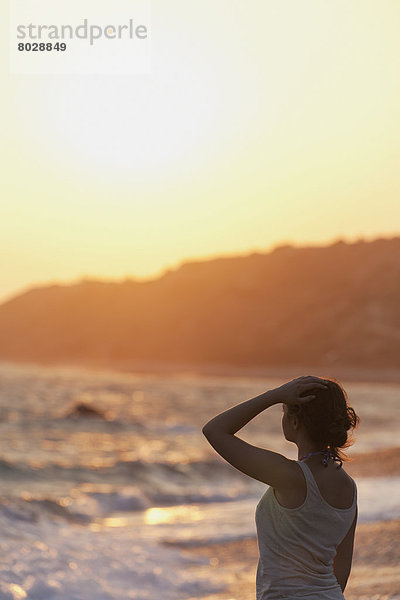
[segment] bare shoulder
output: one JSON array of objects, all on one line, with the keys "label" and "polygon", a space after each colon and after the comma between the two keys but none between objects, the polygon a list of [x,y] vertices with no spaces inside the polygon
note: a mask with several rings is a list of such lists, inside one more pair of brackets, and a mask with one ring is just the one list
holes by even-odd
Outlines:
[{"label": "bare shoulder", "polygon": [[342,474],[343,480],[342,478],[343,489],[345,489],[347,494],[347,497],[353,497],[353,493],[356,494],[356,483],[352,477],[342,468],[338,470],[341,471],[343,475]]},{"label": "bare shoulder", "polygon": [[[352,491],[354,487],[355,483],[352,477],[347,473],[343,467],[338,469],[332,464],[331,467],[328,471],[327,475],[327,479],[332,481],[332,485],[340,484],[341,488],[345,490]],[[325,474],[327,470],[321,472]]]},{"label": "bare shoulder", "polygon": [[343,483],[348,486],[349,489],[352,489],[356,484],[354,480],[343,468],[339,469],[338,472],[342,474],[343,479]]}]

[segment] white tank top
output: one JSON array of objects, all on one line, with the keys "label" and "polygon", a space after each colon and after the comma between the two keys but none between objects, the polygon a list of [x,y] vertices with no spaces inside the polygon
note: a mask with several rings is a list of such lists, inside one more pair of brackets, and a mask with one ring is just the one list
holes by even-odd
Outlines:
[{"label": "white tank top", "polygon": [[336,549],[347,533],[354,519],[357,505],[357,486],[353,479],[354,491],[353,502],[350,508],[341,509],[331,506],[322,496],[310,468],[304,462],[296,461],[302,469],[305,476],[307,487],[306,498],[302,505],[296,508],[284,508],[276,499],[273,488],[269,487],[258,503],[255,515],[259,553],[256,580],[256,600],[345,600],[333,570],[333,560],[336,554]]}]

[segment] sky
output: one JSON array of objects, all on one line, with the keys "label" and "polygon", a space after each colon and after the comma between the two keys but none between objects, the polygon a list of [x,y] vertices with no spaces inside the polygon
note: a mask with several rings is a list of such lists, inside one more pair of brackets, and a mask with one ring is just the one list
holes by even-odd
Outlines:
[{"label": "sky", "polygon": [[56,282],[71,282],[85,277],[109,279],[151,279],[187,260],[265,252],[279,244],[326,245],[340,239],[351,241],[399,234],[400,66],[400,4],[397,0],[205,0],[199,2],[151,0],[151,29],[152,70],[145,74],[31,75],[10,73],[7,55],[9,40],[7,2],[1,4],[0,103],[1,116],[0,241],[1,271],[0,302],[31,287]]}]

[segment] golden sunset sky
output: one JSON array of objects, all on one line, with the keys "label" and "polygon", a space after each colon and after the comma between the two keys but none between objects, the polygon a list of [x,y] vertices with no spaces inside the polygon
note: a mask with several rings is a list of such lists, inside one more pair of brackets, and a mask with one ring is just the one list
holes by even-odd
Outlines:
[{"label": "golden sunset sky", "polygon": [[140,279],[152,277],[187,260],[265,251],[280,243],[325,245],[340,238],[351,241],[399,234],[400,66],[400,2],[396,0],[153,0],[151,25],[152,73],[144,75],[10,75],[7,57],[9,32],[6,2],[1,4],[1,184],[0,254],[2,267],[0,302],[33,285],[76,280],[83,277],[117,279],[132,276]]}]

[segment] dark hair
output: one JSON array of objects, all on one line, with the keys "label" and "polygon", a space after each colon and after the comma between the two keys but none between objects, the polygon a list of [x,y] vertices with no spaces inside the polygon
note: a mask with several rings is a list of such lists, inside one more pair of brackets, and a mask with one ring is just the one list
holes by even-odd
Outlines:
[{"label": "dark hair", "polygon": [[353,443],[353,439],[348,437],[348,431],[355,428],[359,424],[360,420],[352,407],[348,406],[347,394],[338,381],[332,378],[322,378],[328,385],[328,389],[317,388],[304,394],[306,395],[315,394],[316,398],[301,404],[288,405],[288,414],[297,416],[304,426],[311,441],[315,443],[321,450],[329,449],[332,453],[343,461],[349,460],[345,454],[341,452],[338,448],[347,448]]}]

